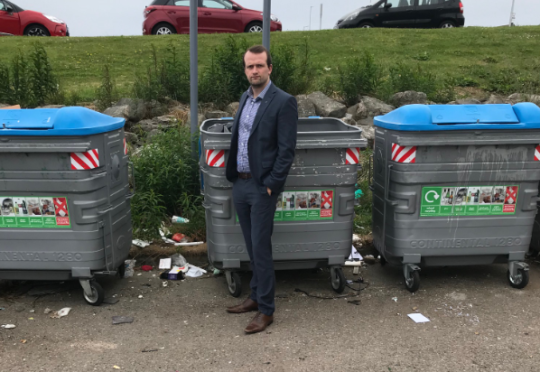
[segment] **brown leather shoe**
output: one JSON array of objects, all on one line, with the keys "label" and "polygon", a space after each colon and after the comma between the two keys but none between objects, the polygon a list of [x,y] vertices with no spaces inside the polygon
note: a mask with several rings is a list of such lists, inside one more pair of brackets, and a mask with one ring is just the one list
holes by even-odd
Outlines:
[{"label": "brown leather shoe", "polygon": [[232,313],[244,313],[258,310],[258,303],[254,301],[250,298],[247,298],[242,304],[230,307],[227,308],[227,312]]},{"label": "brown leather shoe", "polygon": [[247,334],[252,334],[264,331],[269,325],[273,323],[273,316],[269,316],[264,314],[260,312],[258,312],[256,316],[253,318],[244,331]]}]

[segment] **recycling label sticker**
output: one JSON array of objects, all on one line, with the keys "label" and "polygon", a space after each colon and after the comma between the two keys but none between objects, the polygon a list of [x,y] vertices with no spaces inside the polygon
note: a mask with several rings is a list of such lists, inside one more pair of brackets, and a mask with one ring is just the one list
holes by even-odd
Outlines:
[{"label": "recycling label sticker", "polygon": [[0,196],[0,228],[38,228],[61,229],[71,228],[71,223],[68,206],[68,198],[61,196],[35,196],[27,197],[5,196]]},{"label": "recycling label sticker", "polygon": [[422,217],[461,216],[487,216],[515,214],[519,186],[515,185],[504,185],[500,186],[482,186],[448,187],[443,186],[437,187],[422,187],[422,194],[420,216]]}]

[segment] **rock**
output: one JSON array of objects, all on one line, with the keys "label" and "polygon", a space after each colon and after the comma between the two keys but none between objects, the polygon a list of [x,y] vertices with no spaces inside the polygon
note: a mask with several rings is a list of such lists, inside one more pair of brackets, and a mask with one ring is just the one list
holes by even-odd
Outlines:
[{"label": "rock", "polygon": [[[199,112],[198,117],[198,126],[200,126],[205,119],[205,116]],[[188,125],[189,126],[191,122],[191,112],[188,112],[187,117],[186,125]]]},{"label": "rock", "polygon": [[128,143],[132,144],[136,144],[140,141],[139,140],[138,136],[134,133],[128,132],[126,130],[125,135],[126,139]]},{"label": "rock", "polygon": [[307,95],[299,95],[295,97],[297,101],[298,107],[298,111],[299,117],[304,117],[315,116],[317,115],[316,111],[315,106],[308,97]]},{"label": "rock", "polygon": [[539,106],[540,106],[540,95],[535,95],[519,93],[516,93],[511,95],[507,98],[509,102],[513,104],[523,102],[530,102],[534,103]]},{"label": "rock", "polygon": [[405,105],[416,104],[427,104],[427,95],[422,92],[410,91],[401,92],[397,93],[392,96],[391,101],[396,107],[400,107]]},{"label": "rock", "polygon": [[12,105],[1,103],[0,104],[0,108],[11,106]]},{"label": "rock", "polygon": [[474,104],[475,105],[482,104],[482,102],[477,99],[471,98],[466,98],[464,99],[459,99],[454,102],[459,105],[470,105]]},{"label": "rock", "polygon": [[357,123],[353,118],[351,114],[347,113],[345,117],[341,119],[343,122],[349,125],[356,126],[357,124]]},{"label": "rock", "polygon": [[235,116],[239,108],[239,102],[233,102],[226,106],[225,111],[231,116]]},{"label": "rock", "polygon": [[316,115],[324,117],[331,117],[340,118],[344,117],[347,111],[347,107],[341,103],[338,102],[328,97],[321,92],[317,91],[308,95],[307,98],[312,102],[315,107]]},{"label": "rock", "polygon": [[146,110],[146,118],[154,118],[168,113],[168,109],[167,105],[161,103],[155,100],[145,102]]},{"label": "rock", "polygon": [[352,115],[353,120],[359,120],[367,118],[368,116],[367,108],[363,102],[359,102],[359,103],[351,107],[347,110],[347,113]]},{"label": "rock", "polygon": [[143,120],[136,124],[135,127],[139,127],[139,129],[146,132],[150,132],[154,130],[165,130],[170,128],[176,126],[177,122],[176,118],[172,116],[161,116],[156,118]]},{"label": "rock", "polygon": [[363,96],[361,101],[362,101],[366,108],[368,117],[373,117],[386,114],[394,110],[395,107],[385,103],[382,101],[375,98],[370,97],[366,96]]},{"label": "rock", "polygon": [[485,102],[485,104],[501,104],[505,103],[503,98],[497,95],[493,94],[491,94],[489,98]]},{"label": "rock", "polygon": [[227,112],[218,110],[212,110],[214,111],[209,111],[205,113],[205,118],[208,119],[213,119],[225,117],[229,117],[231,115]]},{"label": "rock", "polygon": [[127,119],[129,107],[128,105],[122,105],[120,106],[114,106],[106,109],[103,113],[103,114],[108,115],[114,117],[125,118]]},{"label": "rock", "polygon": [[45,106],[40,106],[36,108],[47,109],[59,109],[65,107],[64,105],[43,105]]},{"label": "rock", "polygon": [[363,119],[357,121],[357,126],[361,128],[363,132],[362,133],[362,137],[370,141],[373,141],[375,137],[375,130],[373,118],[369,117],[371,118]]},{"label": "rock", "polygon": [[162,133],[162,131],[158,129],[151,129],[147,134],[146,138],[147,142],[150,142],[152,138],[161,133]]}]

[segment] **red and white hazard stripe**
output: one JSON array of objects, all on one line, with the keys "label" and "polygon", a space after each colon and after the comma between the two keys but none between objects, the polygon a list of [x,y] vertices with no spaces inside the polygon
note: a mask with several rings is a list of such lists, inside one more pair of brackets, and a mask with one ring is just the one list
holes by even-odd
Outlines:
[{"label": "red and white hazard stripe", "polygon": [[392,146],[392,161],[400,163],[415,163],[416,159],[417,146],[401,146],[397,144],[393,143]]},{"label": "red and white hazard stripe", "polygon": [[206,150],[206,160],[207,164],[211,167],[219,167],[217,168],[225,167],[225,151],[223,150]]},{"label": "red and white hazard stripe", "polygon": [[346,164],[359,164],[360,156],[359,158],[360,150],[359,148],[348,148],[346,151]]},{"label": "red and white hazard stripe", "polygon": [[71,163],[71,170],[89,170],[97,168],[100,166],[99,155],[98,149],[93,149],[86,152],[80,153],[70,153]]},{"label": "red and white hazard stripe", "polygon": [[126,138],[124,138],[123,141],[124,150],[124,154],[126,155],[128,154],[128,150]]},{"label": "red and white hazard stripe", "polygon": [[537,145],[535,149],[534,160],[536,161],[540,161],[540,145],[539,145],[538,146]]}]

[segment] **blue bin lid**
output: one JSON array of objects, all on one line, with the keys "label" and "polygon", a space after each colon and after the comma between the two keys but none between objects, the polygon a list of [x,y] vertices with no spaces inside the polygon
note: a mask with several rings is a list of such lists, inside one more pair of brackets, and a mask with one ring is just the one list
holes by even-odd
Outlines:
[{"label": "blue bin lid", "polygon": [[540,129],[540,108],[532,103],[520,103],[515,105],[505,104],[470,105],[410,105],[401,107],[385,115],[374,117],[375,126],[398,131],[431,131],[507,129]]},{"label": "blue bin lid", "polygon": [[121,118],[116,118],[82,107],[67,107],[59,109],[31,109],[9,110],[0,110],[0,136],[83,136],[104,133],[117,130],[123,127],[125,123],[125,119]]}]

